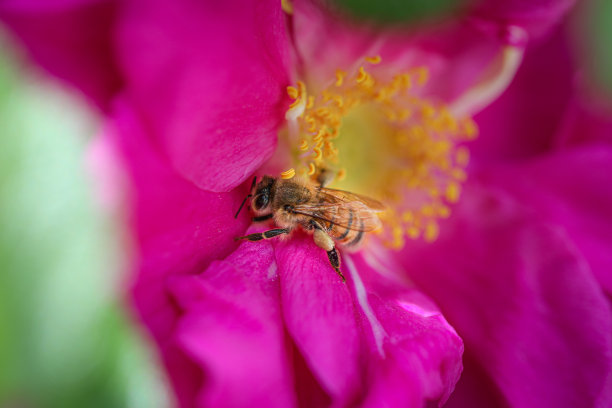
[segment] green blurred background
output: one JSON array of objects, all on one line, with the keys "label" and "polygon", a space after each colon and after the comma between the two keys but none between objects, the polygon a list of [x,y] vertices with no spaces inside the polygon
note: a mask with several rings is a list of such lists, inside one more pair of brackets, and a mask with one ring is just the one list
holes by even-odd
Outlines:
[{"label": "green blurred background", "polygon": [[[87,166],[87,152],[101,122],[79,97],[27,64],[0,27],[0,233],[0,407],[168,407],[171,400],[151,347],[128,314],[122,289],[125,285],[125,235],[113,210],[98,203],[94,183]],[[577,13],[574,26],[577,40],[577,54],[582,56],[588,70],[586,74],[594,89],[612,95],[612,0],[591,0]],[[404,20],[407,25],[426,16],[444,15],[458,3],[452,0],[424,2],[337,0],[337,4],[360,16],[374,16],[379,22]]]},{"label": "green blurred background", "polygon": [[78,97],[26,64],[15,48],[10,45],[6,33],[0,32],[0,127],[2,134],[0,140],[0,407],[165,407],[169,405],[162,378],[150,348],[130,320],[120,289],[127,278],[118,276],[125,267],[121,244],[124,235],[110,209],[97,204],[93,182],[86,164],[86,156],[90,143],[101,124]]}]

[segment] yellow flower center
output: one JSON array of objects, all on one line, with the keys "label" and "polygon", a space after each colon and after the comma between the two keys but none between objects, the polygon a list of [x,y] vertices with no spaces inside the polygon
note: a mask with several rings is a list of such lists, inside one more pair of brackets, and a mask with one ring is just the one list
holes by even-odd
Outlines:
[{"label": "yellow flower center", "polygon": [[449,206],[459,199],[462,183],[466,178],[465,168],[469,160],[469,150],[461,144],[477,137],[477,126],[470,117],[455,118],[446,107],[428,100],[422,96],[422,89],[428,80],[429,72],[425,67],[416,67],[400,74],[389,74],[380,68],[381,56],[365,58],[366,63],[351,73],[338,70],[335,79],[317,95],[308,95],[306,85],[299,80],[296,87],[288,87],[288,94],[293,100],[286,114],[294,167],[281,174],[282,178],[292,178],[297,174],[315,179],[322,169],[336,171],[334,187],[370,196],[387,203],[388,209],[381,216],[386,228],[380,233],[386,244],[394,248],[401,248],[405,243],[405,238],[435,240],[438,234],[438,219],[450,216]]}]

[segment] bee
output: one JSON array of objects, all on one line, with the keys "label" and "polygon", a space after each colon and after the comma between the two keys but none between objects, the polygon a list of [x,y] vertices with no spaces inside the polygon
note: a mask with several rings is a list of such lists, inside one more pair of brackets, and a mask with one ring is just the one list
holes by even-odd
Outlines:
[{"label": "bee", "polygon": [[235,217],[237,217],[248,198],[252,197],[250,207],[255,216],[252,221],[261,222],[273,219],[276,228],[259,233],[239,237],[235,240],[257,241],[290,234],[298,226],[312,234],[315,244],[326,251],[330,264],[344,283],[345,279],[340,269],[340,258],[336,249],[336,243],[349,249],[354,249],[362,242],[365,233],[373,231],[380,227],[381,222],[376,213],[384,210],[384,205],[373,199],[355,193],[323,187],[326,183],[320,180],[318,185],[308,180],[297,177],[286,179],[264,176],[258,184],[256,176],[253,180],[250,192],[242,203]]}]

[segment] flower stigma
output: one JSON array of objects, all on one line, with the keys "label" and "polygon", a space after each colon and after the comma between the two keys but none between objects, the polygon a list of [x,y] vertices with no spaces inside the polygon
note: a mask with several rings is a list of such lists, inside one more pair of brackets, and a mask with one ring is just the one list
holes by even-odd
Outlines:
[{"label": "flower stigma", "polygon": [[334,79],[318,93],[310,95],[304,82],[298,80],[296,86],[287,87],[288,96],[293,100],[285,115],[293,167],[282,174],[281,178],[291,178],[296,174],[314,181],[323,170],[336,172],[333,187],[366,195],[384,202],[388,208],[380,216],[385,228],[378,232],[385,244],[393,249],[402,249],[407,238],[434,241],[439,233],[438,220],[450,216],[450,206],[460,200],[461,186],[467,177],[465,169],[469,162],[469,151],[463,143],[476,139],[478,132],[477,124],[469,117],[456,118],[446,106],[434,102],[423,96],[423,90],[429,79],[429,70],[425,67],[415,67],[398,74],[390,74],[382,69],[382,57],[374,56],[364,58],[364,63],[352,72],[337,70]]}]

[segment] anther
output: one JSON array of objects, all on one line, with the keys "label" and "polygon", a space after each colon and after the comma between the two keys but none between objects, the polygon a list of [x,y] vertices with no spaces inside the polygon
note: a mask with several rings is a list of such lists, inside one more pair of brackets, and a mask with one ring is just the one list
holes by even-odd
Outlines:
[{"label": "anther", "polygon": [[463,132],[468,140],[472,140],[475,139],[478,133],[478,128],[476,124],[473,120],[469,118],[464,118],[461,123]]},{"label": "anther", "polygon": [[313,137],[313,141],[317,143],[321,141],[325,132],[323,129],[319,129],[316,135]]},{"label": "anther", "polygon": [[435,241],[438,237],[439,233],[439,228],[438,223],[432,220],[428,222],[425,228],[424,237],[426,242],[431,242]]},{"label": "anther", "polygon": [[294,168],[291,168],[281,173],[281,178],[284,179],[290,179],[294,177],[296,173]]},{"label": "anther", "polygon": [[342,86],[344,78],[346,75],[346,73],[345,72],[341,70],[337,70],[336,73],[336,79],[335,86],[338,87]]},{"label": "anther", "polygon": [[316,121],[312,116],[308,115],[307,115],[305,119],[305,122],[309,125],[308,129],[311,133],[312,132],[316,130]]},{"label": "anther", "polygon": [[416,68],[416,72],[418,76],[417,81],[417,83],[421,86],[425,85],[429,79],[429,72],[427,68],[423,67]]},{"label": "anther", "polygon": [[312,108],[312,107],[314,104],[315,99],[314,96],[308,96],[308,101],[306,105],[307,110],[308,109]]},{"label": "anther", "polygon": [[368,75],[362,65],[359,69],[358,76],[357,74],[356,81],[359,83],[363,83],[368,77]]},{"label": "anther", "polygon": [[288,96],[292,99],[297,99],[298,95],[298,89],[292,86],[287,86],[287,92]]},{"label": "anther", "polygon": [[451,203],[455,203],[458,201],[460,194],[460,187],[458,183],[454,182],[450,182],[447,186],[445,193],[445,196],[447,200]]}]

